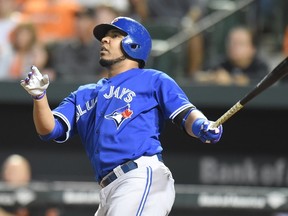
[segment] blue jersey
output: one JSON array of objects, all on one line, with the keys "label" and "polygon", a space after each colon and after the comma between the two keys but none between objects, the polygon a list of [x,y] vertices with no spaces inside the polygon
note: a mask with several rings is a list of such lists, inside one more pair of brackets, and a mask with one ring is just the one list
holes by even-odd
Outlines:
[{"label": "blue jersey", "polygon": [[159,138],[165,120],[174,118],[183,110],[193,106],[189,101],[187,97],[174,80],[164,73],[150,69],[132,69],[108,79],[106,78],[99,80],[98,84],[90,84],[84,85],[64,99],[57,108],[53,110],[54,116],[61,119],[65,128],[67,128],[66,133],[54,140],[57,142],[63,142],[75,134],[79,135],[95,171],[97,182],[117,166],[129,160],[133,160],[142,156],[150,156],[162,151],[161,144]]}]

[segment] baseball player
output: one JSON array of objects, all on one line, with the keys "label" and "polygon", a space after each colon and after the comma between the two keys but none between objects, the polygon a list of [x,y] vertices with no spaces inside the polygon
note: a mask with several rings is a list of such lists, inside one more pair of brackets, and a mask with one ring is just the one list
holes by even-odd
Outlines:
[{"label": "baseball player", "polygon": [[95,172],[96,179],[102,188],[100,192],[100,203],[95,216],[164,216],[169,214],[175,198],[174,181],[170,171],[165,165],[161,154],[162,148],[159,138],[165,120],[169,119],[190,135],[197,138],[206,143],[217,143],[222,135],[222,125],[216,128],[212,128],[212,122],[190,102],[187,97],[173,79],[163,72],[152,69],[143,69],[151,50],[151,38],[145,27],[138,22],[128,17],[118,17],[109,24],[101,24],[96,26],[93,31],[94,35],[101,43],[100,58],[99,63],[107,68],[108,76],[95,83],[81,86],[67,97],[51,112],[46,95],[46,90],[49,84],[49,79],[47,75],[42,75],[34,65],[26,80],[21,80],[21,84],[34,100],[33,114],[36,130],[43,140],[54,140],[60,143],[64,142],[74,135],[79,134]]}]

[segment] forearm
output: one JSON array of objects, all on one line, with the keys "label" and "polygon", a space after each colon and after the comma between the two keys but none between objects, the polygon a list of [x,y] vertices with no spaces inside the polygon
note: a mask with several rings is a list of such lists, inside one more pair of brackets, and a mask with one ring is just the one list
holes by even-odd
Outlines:
[{"label": "forearm", "polygon": [[195,120],[199,118],[203,118],[206,119],[206,117],[203,113],[196,109],[192,110],[192,111],[187,118],[187,119],[184,126],[187,133],[191,136],[196,137],[193,133],[191,129],[193,124]]},{"label": "forearm", "polygon": [[48,103],[47,96],[45,95],[42,99],[38,100],[34,100],[33,113],[33,118],[37,133],[40,135],[45,135],[50,133],[54,129],[55,123],[54,117]]}]

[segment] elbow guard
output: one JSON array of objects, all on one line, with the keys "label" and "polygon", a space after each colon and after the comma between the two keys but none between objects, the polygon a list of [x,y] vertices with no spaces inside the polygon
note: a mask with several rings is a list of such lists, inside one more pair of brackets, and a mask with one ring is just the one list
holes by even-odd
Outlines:
[{"label": "elbow guard", "polygon": [[196,109],[195,107],[191,108],[191,107],[184,110],[175,117],[173,121],[179,128],[185,130],[183,131],[187,131],[185,129],[185,123],[189,115],[192,111]]}]

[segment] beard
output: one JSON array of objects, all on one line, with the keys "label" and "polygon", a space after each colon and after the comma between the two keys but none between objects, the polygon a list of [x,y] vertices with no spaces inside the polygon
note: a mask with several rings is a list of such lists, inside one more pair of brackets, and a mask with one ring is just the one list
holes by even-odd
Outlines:
[{"label": "beard", "polygon": [[120,57],[115,59],[109,60],[108,60],[101,58],[99,61],[100,65],[104,67],[108,68],[114,65],[115,64],[116,64],[126,59],[126,58],[124,55]]}]

